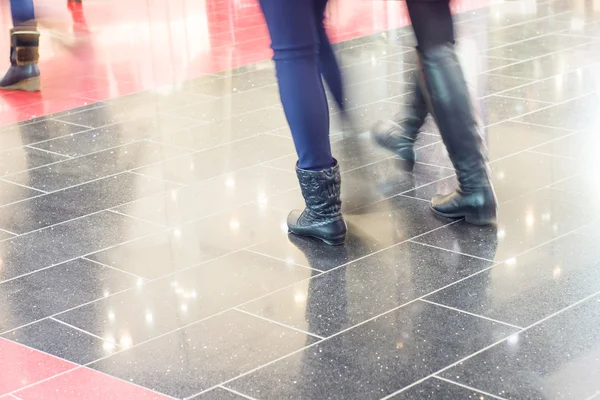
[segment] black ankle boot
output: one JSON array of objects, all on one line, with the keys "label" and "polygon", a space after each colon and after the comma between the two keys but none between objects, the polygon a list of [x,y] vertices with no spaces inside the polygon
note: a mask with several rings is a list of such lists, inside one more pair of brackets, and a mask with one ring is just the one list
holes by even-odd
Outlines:
[{"label": "black ankle boot", "polygon": [[472,107],[469,91],[453,44],[446,44],[419,52],[421,68],[421,82],[424,96],[436,121],[451,160],[455,168],[460,187],[453,193],[446,195],[437,195],[432,199],[431,208],[438,215],[453,218],[465,218],[466,222],[476,225],[487,225],[496,223],[497,213],[497,202],[489,175],[482,137],[479,132],[479,126]]},{"label": "black ankle boot", "polygon": [[296,168],[296,170],[302,193],[306,203],[305,211],[293,210],[288,217],[289,232],[296,235],[316,238],[330,245],[343,245],[347,229],[342,215],[340,194],[341,178],[337,161],[335,161],[335,166],[319,171],[309,171]]},{"label": "black ankle boot", "polygon": [[371,133],[374,141],[382,147],[392,152],[400,159],[398,163],[400,168],[406,171],[412,171],[414,167],[416,157],[414,149],[414,144],[417,138],[418,132],[424,123],[428,113],[427,105],[421,91],[420,87],[417,85],[410,105],[405,108],[405,111],[399,113],[390,120],[381,120],[376,122],[371,129]]},{"label": "black ankle boot", "polygon": [[39,53],[38,54],[39,42],[39,33],[34,29],[16,28],[11,31],[11,65],[5,75],[0,82],[0,90],[13,90],[36,91],[40,91],[40,73],[38,65]]}]

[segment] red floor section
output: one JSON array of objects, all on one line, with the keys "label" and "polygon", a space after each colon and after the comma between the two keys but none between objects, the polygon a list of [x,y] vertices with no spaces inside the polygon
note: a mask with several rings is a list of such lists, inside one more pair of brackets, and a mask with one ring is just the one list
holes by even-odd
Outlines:
[{"label": "red floor section", "polygon": [[[42,93],[0,92],[0,126],[13,123],[140,91],[179,83],[206,74],[230,69],[269,58],[270,54],[268,34],[256,0],[156,0],[106,1],[84,0],[82,4],[65,4],[64,9],[53,11],[63,26],[81,40],[73,52],[67,51],[42,31],[41,53]],[[330,34],[333,41],[337,42],[407,25],[409,21],[403,1],[369,1],[355,0],[350,3],[337,0],[330,4]],[[455,12],[461,12],[488,4],[487,0],[461,0],[453,5]],[[8,28],[0,32],[0,54],[7,54],[0,67],[3,72],[8,66]],[[10,15],[7,4],[2,5],[0,19],[4,28],[10,26]]]},{"label": "red floor section", "polygon": [[0,394],[0,400],[10,399],[14,400],[10,393],[20,400],[69,400],[73,399],[150,400],[165,400],[170,398],[96,371],[88,369],[52,356],[0,338]]}]

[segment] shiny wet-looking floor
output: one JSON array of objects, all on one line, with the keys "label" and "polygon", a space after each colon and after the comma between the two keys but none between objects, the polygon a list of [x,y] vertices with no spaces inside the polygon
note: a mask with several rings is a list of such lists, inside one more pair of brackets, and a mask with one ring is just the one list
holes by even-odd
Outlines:
[{"label": "shiny wet-looking floor", "polygon": [[303,204],[293,171],[294,149],[279,102],[272,64],[266,61],[194,79],[170,88],[143,92],[0,128],[2,140],[0,210],[0,399],[406,399],[600,399],[600,240],[597,205],[600,200],[600,10],[593,0],[499,2],[456,15],[461,54],[482,117],[494,181],[501,204],[498,228],[480,228],[432,216],[427,201],[433,194],[455,186],[454,174],[434,124],[428,123],[418,140],[418,163],[413,176],[397,171],[394,158],[374,146],[365,131],[373,121],[401,110],[414,87],[416,63],[410,28],[401,28],[336,44],[348,85],[348,99],[358,133],[343,132],[332,105],[332,146],[343,172],[343,203],[350,231],[346,246],[334,248],[286,235],[286,212]]}]

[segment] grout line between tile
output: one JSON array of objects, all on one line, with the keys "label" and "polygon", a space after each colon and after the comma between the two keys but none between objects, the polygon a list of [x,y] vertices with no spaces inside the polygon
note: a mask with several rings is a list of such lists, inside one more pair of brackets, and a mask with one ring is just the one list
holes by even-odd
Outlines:
[{"label": "grout line between tile", "polygon": [[[496,94],[491,96],[496,97],[497,97],[509,99],[525,101],[527,102],[543,104],[548,105],[553,105],[556,103],[546,101],[536,100],[528,98],[524,98],[512,96],[509,96],[501,94]],[[537,81],[532,82],[532,84],[538,83],[537,82]]]},{"label": "grout line between tile", "polygon": [[[116,271],[129,275],[138,279],[137,284],[139,285],[144,284],[150,281],[150,280],[139,275],[114,267],[113,266],[96,261],[87,257],[91,255],[90,254],[88,254],[88,255],[80,257],[82,259],[86,261],[88,261],[96,265],[110,269]],[[130,289],[132,288],[127,288]]]},{"label": "grout line between tile", "polygon": [[518,326],[502,321],[491,318],[478,314],[473,313],[460,309],[452,307],[442,304],[425,299],[421,299],[421,301],[433,305],[451,310],[457,312],[465,314],[492,322],[513,328],[514,328],[520,331],[525,328]]},{"label": "grout line between tile", "polygon": [[326,338],[297,328],[265,317],[246,311],[237,306],[232,309],[250,316],[255,317],[267,322],[271,323],[287,328],[303,334],[317,338],[320,340],[324,340]]},{"label": "grout line between tile", "polygon": [[39,189],[38,189],[28,186],[15,182],[7,180],[5,180],[3,176],[2,178],[0,178],[1,181],[25,188],[36,191],[36,192],[40,192],[40,194],[35,196],[30,197],[0,206],[0,208],[4,207],[8,205],[13,204],[32,199],[33,198],[39,197],[43,195],[48,194],[49,192]]},{"label": "grout line between tile", "polygon": [[457,365],[466,361],[504,342],[512,336],[519,335],[540,324],[592,298],[600,295],[600,291],[599,291],[586,297],[572,304],[567,307],[552,314],[528,326],[518,332],[481,349],[462,359],[455,362],[420,380],[413,383],[398,391],[393,393],[381,400],[391,399],[390,398],[415,386],[429,378],[434,377],[452,368]]},{"label": "grout line between tile", "polygon": [[449,379],[437,376],[435,376],[431,379],[435,379],[447,382],[448,383],[464,388],[468,390],[481,393],[494,399],[503,400],[507,400],[503,398],[484,391],[482,390],[471,387],[454,381]]},{"label": "grout line between tile", "polygon": [[223,386],[219,386],[219,388],[220,388],[227,391],[232,393],[249,400],[258,400],[245,394],[234,390]]},{"label": "grout line between tile", "polygon": [[[35,147],[34,148],[33,144],[29,144],[24,146],[23,147],[31,149],[36,150],[54,155],[55,155],[62,157],[66,157],[64,158],[69,159],[73,158],[72,156],[51,151],[46,149]],[[64,161],[66,160],[61,160]]]},{"label": "grout line between tile", "polygon": [[87,335],[97,338],[104,342],[108,342],[113,344],[118,348],[122,348],[122,346],[117,343],[113,341],[110,341],[106,339],[96,335],[92,333],[79,328],[61,320],[59,320],[53,317],[48,317],[50,318],[46,318],[76,330]]},{"label": "grout line between tile", "polygon": [[410,238],[409,242],[436,249],[457,254],[464,256],[490,262],[492,263],[496,263],[496,261],[481,257],[453,250],[451,250],[425,243],[414,241]]},{"label": "grout line between tile", "polygon": [[[112,208],[103,210],[105,211],[116,214],[136,220],[142,222],[147,223],[153,225],[158,228],[163,228],[161,229],[170,228],[166,225],[163,225],[150,220],[143,219],[135,216],[118,211],[114,209],[115,208],[123,206],[124,205],[119,205]],[[148,197],[144,197],[137,200],[142,200],[147,198]],[[125,204],[129,204],[131,203],[127,203]]]}]

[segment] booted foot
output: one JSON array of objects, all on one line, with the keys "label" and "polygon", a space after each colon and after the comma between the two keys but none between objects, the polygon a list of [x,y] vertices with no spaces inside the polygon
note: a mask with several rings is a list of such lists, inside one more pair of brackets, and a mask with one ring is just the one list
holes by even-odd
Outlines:
[{"label": "booted foot", "polygon": [[5,75],[0,81],[0,90],[22,90],[31,92],[40,90],[40,72],[37,64],[39,57],[38,49],[39,45],[39,33],[33,29],[13,29],[11,32],[11,52],[10,57],[11,65]]},{"label": "booted foot", "polygon": [[345,240],[347,228],[341,212],[341,202],[340,195],[341,179],[338,165],[336,160],[334,167],[319,171],[309,171],[296,168],[296,170],[302,193],[306,203],[306,207],[303,211],[293,210],[288,217],[288,227],[291,234],[319,239],[329,245],[342,245]]},{"label": "booted foot", "polygon": [[419,85],[417,85],[409,105],[406,106],[404,112],[399,113],[390,120],[381,120],[375,123],[371,129],[371,133],[375,143],[396,155],[399,159],[398,164],[402,170],[411,172],[414,167],[416,157],[414,149],[414,144],[417,138],[419,130],[423,125],[428,114],[428,108],[423,94]]},{"label": "booted foot", "polygon": [[403,128],[398,124],[390,120],[380,120],[375,123],[371,129],[371,133],[374,141],[381,147],[394,153],[399,158],[398,163],[399,168],[409,172],[413,171],[416,158],[414,148],[415,138],[403,134]]},{"label": "booted foot", "polygon": [[497,221],[497,205],[495,195],[491,187],[464,193],[459,189],[447,195],[436,195],[431,202],[431,208],[434,213],[443,217],[450,218],[464,218],[467,223],[480,226],[487,225],[495,225]]}]

